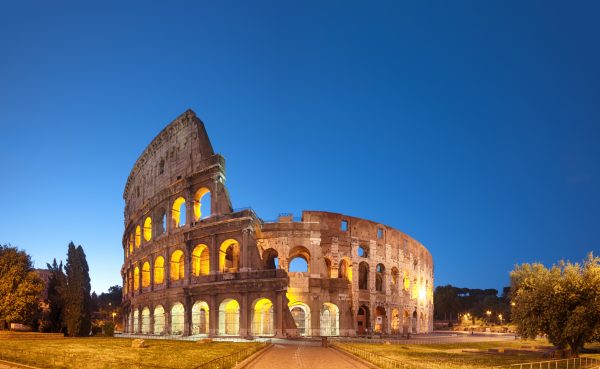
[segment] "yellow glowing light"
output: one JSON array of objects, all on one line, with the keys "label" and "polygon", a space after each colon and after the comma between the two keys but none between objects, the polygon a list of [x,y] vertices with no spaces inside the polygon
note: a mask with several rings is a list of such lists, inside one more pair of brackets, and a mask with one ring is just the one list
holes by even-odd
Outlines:
[{"label": "yellow glowing light", "polygon": [[203,197],[210,192],[207,188],[201,188],[195,193],[194,197],[193,210],[194,216],[194,220],[198,220],[201,219],[202,215],[201,208],[201,202]]},{"label": "yellow glowing light", "polygon": [[158,256],[155,260],[154,265],[154,284],[160,284],[164,282],[164,259],[162,256]]},{"label": "yellow glowing light", "polygon": [[420,287],[419,290],[418,296],[419,300],[424,301],[426,300],[427,294],[426,289],[424,287]]},{"label": "yellow glowing light", "polygon": [[219,252],[219,270],[222,272],[237,272],[238,268],[239,254],[240,249],[239,244],[236,240],[232,239],[228,239],[223,242],[220,247]]},{"label": "yellow glowing light", "polygon": [[137,225],[135,231],[135,247],[138,248],[140,247],[141,243],[141,229],[139,225]]},{"label": "yellow glowing light", "polygon": [[209,250],[207,245],[201,244],[195,247],[192,254],[192,272],[194,276],[208,275],[210,271],[209,264]]},{"label": "yellow glowing light", "polygon": [[185,200],[183,197],[179,197],[174,201],[172,209],[172,218],[175,228],[183,226],[182,221],[182,216],[181,212],[185,212]]},{"label": "yellow glowing light", "polygon": [[134,272],[134,282],[133,280],[134,287],[134,291],[138,290],[139,288],[139,276],[140,270],[139,272],[139,267],[135,267]]},{"label": "yellow glowing light", "polygon": [[143,233],[145,242],[146,241],[150,241],[152,237],[152,219],[149,217],[147,217],[144,222],[144,233]]},{"label": "yellow glowing light", "polygon": [[150,284],[150,264],[147,262],[146,261],[143,265],[142,270],[142,287],[148,287]]},{"label": "yellow glowing light", "polygon": [[489,310],[487,312],[486,310],[486,314],[488,315],[488,317],[493,313]]},{"label": "yellow glowing light", "polygon": [[170,266],[170,280],[175,281],[181,280],[185,277],[184,264],[184,259],[182,250],[177,250],[172,253],[171,257]]}]

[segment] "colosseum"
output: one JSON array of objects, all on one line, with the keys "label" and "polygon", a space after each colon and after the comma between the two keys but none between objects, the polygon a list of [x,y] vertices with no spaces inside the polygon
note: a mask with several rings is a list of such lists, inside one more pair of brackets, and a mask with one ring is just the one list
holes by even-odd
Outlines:
[{"label": "colosseum", "polygon": [[378,334],[388,335],[427,332],[433,329],[433,259],[427,249],[417,241],[400,231],[376,222],[336,213],[320,211],[303,211],[300,219],[284,213],[275,221],[264,221],[251,209],[234,209],[226,187],[225,159],[214,152],[203,123],[192,110],[188,110],[163,129],[138,158],[127,180],[123,196],[125,201],[123,245],[124,263],[122,267],[124,332],[134,334],[180,336],[240,337],[355,336]]}]

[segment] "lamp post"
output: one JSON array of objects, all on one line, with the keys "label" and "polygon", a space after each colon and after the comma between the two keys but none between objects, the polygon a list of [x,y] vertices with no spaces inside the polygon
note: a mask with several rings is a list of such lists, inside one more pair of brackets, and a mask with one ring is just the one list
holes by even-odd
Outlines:
[{"label": "lamp post", "polygon": [[487,310],[486,312],[488,324],[490,323],[490,317],[492,313],[490,310]]},{"label": "lamp post", "polygon": [[112,320],[114,324],[114,322],[115,318],[117,314],[117,313],[113,311],[111,315],[112,315]]},{"label": "lamp post", "polygon": [[500,315],[499,313],[498,318],[500,322],[500,325],[502,325],[503,317],[501,313]]}]

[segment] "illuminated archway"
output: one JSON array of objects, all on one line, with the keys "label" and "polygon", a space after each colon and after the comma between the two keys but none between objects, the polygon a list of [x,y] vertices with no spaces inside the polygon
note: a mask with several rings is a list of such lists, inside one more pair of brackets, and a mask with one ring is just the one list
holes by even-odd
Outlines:
[{"label": "illuminated archway", "polygon": [[129,254],[131,255],[133,253],[134,249],[134,234],[132,233],[130,233],[128,242],[129,246]]},{"label": "illuminated archway", "polygon": [[393,308],[392,310],[391,321],[391,326],[392,334],[399,334],[400,332],[400,314],[397,308]]},{"label": "illuminated archway", "polygon": [[155,285],[164,283],[164,258],[161,256],[157,256],[154,262],[154,283]]},{"label": "illuminated archway", "polygon": [[143,236],[145,241],[150,241],[152,238],[152,219],[149,217],[147,217],[144,222]]},{"label": "illuminated archway", "polygon": [[171,254],[170,267],[170,280],[173,281],[183,280],[185,276],[184,257],[182,250],[176,250]]},{"label": "illuminated archway", "polygon": [[184,197],[179,197],[174,201],[171,212],[172,216],[173,226],[176,228],[184,226],[186,223],[186,206]]},{"label": "illuminated archway", "polygon": [[271,300],[265,298],[261,298],[255,302],[253,309],[252,326],[252,334],[256,336],[269,336],[274,335],[274,330],[273,307]]},{"label": "illuminated archway", "polygon": [[198,244],[194,249],[192,253],[192,274],[195,276],[208,275],[210,271],[209,261],[210,257],[209,256],[209,247],[203,244]]},{"label": "illuminated archway", "polygon": [[140,272],[139,267],[136,266],[134,269],[133,278],[133,287],[134,291],[138,291],[139,289],[139,278]]},{"label": "illuminated archway", "polygon": [[416,309],[413,313],[412,320],[412,333],[417,333],[418,319],[418,315]]},{"label": "illuminated archway", "polygon": [[143,334],[147,334],[151,332],[149,330],[150,326],[150,311],[148,307],[144,307],[142,311],[141,318],[141,333]]},{"label": "illuminated archway", "polygon": [[209,307],[206,301],[197,301],[192,308],[192,334],[208,334],[209,326]]},{"label": "illuminated archway", "polygon": [[405,291],[409,291],[410,289],[410,279],[408,273],[409,272],[404,272],[403,282],[403,286]]},{"label": "illuminated archway", "polygon": [[342,258],[339,265],[338,272],[338,278],[342,278],[346,279],[351,282],[352,280],[352,266],[350,261],[346,258]]},{"label": "illuminated archway", "polygon": [[387,333],[386,330],[386,319],[387,319],[385,307],[379,306],[375,308],[375,321],[374,332],[377,333]]},{"label": "illuminated archway", "polygon": [[321,308],[320,325],[320,332],[321,336],[339,336],[339,309],[336,304],[330,303],[324,303]]},{"label": "illuminated archway", "polygon": [[234,299],[227,299],[220,303],[219,312],[219,335],[224,335],[235,336],[239,335],[240,306],[238,302]]},{"label": "illuminated archway", "polygon": [[228,239],[223,242],[220,247],[219,254],[219,270],[222,272],[237,272],[239,267],[239,258],[240,248],[239,244],[236,240],[232,239]]},{"label": "illuminated archway", "polygon": [[135,247],[138,248],[140,247],[141,243],[141,228],[138,224],[135,229]]},{"label": "illuminated archway", "polygon": [[156,334],[164,334],[165,324],[165,313],[164,308],[160,305],[159,305],[154,308],[153,316],[154,318],[154,322],[153,333]]},{"label": "illuminated archway", "polygon": [[184,326],[184,321],[185,309],[182,303],[175,303],[171,309],[171,335],[179,335],[183,334]]},{"label": "illuminated archway", "polygon": [[193,207],[194,219],[195,221],[209,217],[211,214],[211,199],[210,190],[204,187],[195,192],[194,199]]},{"label": "illuminated archway", "polygon": [[143,266],[142,267],[142,287],[148,287],[150,284],[150,265],[148,262],[144,262]]},{"label": "illuminated archway", "polygon": [[138,333],[140,332],[139,317],[139,309],[135,309],[133,313],[133,325],[132,323],[134,333]]},{"label": "illuminated archway", "polygon": [[357,334],[360,335],[365,335],[370,325],[370,314],[369,309],[367,306],[363,305],[359,307],[357,315]]},{"label": "illuminated archway", "polygon": [[392,284],[397,285],[399,281],[399,272],[397,267],[392,267],[391,272],[391,278]]},{"label": "illuminated archway", "polygon": [[301,336],[306,336],[310,335],[310,308],[305,303],[296,302],[290,306],[290,310],[293,318],[296,325],[298,334]]}]

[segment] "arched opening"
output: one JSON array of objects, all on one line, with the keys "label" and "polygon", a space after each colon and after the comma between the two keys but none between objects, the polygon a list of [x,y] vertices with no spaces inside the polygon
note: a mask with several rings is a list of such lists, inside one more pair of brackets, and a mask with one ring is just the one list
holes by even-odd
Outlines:
[{"label": "arched opening", "polygon": [[331,278],[332,276],[332,266],[331,261],[329,258],[325,257],[324,260],[325,264],[326,276],[327,278]]},{"label": "arched opening", "polygon": [[134,249],[134,234],[131,233],[129,236],[129,241],[128,239],[129,247],[129,254],[131,255],[133,253]]},{"label": "arched opening", "polygon": [[236,240],[232,239],[228,239],[222,243],[220,247],[219,258],[219,270],[222,272],[237,272],[239,267],[239,257],[240,249],[239,244]]},{"label": "arched opening", "polygon": [[161,256],[159,256],[155,259],[154,264],[154,283],[155,285],[164,283],[164,258]]},{"label": "arched opening", "polygon": [[338,278],[342,278],[346,279],[351,282],[352,280],[352,267],[350,262],[345,258],[343,258],[340,262],[338,270]]},{"label": "arched opening", "polygon": [[159,305],[154,308],[153,317],[154,315],[154,325],[153,330],[154,334],[160,334],[160,335],[164,334],[165,324],[165,313],[164,308],[160,305]]},{"label": "arched opening", "polygon": [[194,249],[192,253],[192,272],[194,276],[208,275],[210,271],[209,260],[209,250],[208,246],[203,244],[198,244]]},{"label": "arched opening", "polygon": [[183,280],[185,275],[184,260],[184,256],[182,250],[177,250],[172,253],[170,263],[170,277],[171,281]]},{"label": "arched opening", "polygon": [[384,307],[378,306],[375,311],[375,323],[374,332],[377,333],[382,334],[386,333],[386,328],[385,330],[386,322],[386,312]]},{"label": "arched opening", "polygon": [[209,307],[206,301],[197,301],[192,308],[192,334],[208,334],[209,326]]},{"label": "arched opening", "polygon": [[408,273],[409,272],[404,272],[403,284],[404,286],[404,291],[409,291],[410,287],[410,279]]},{"label": "arched opening", "polygon": [[378,264],[376,267],[376,291],[380,292],[384,292],[384,288],[385,268],[383,264]]},{"label": "arched opening", "polygon": [[159,234],[162,234],[166,232],[167,228],[167,218],[166,211],[162,210],[161,212],[161,216],[158,218],[161,219],[161,229]]},{"label": "arched opening", "polygon": [[141,326],[141,332],[142,334],[146,334],[150,333],[150,311],[148,307],[144,307],[142,311],[141,319],[142,317]]},{"label": "arched opening", "polygon": [[408,334],[409,332],[409,328],[411,323],[411,319],[410,314],[407,310],[404,310],[403,319],[403,334]]},{"label": "arched opening", "polygon": [[273,307],[271,300],[265,298],[261,298],[255,302],[253,310],[252,327],[252,332],[254,336],[269,336],[274,335],[274,330]]},{"label": "arched opening", "polygon": [[134,333],[138,333],[140,332],[139,319],[139,309],[135,309],[133,315],[133,320],[132,324],[133,330]]},{"label": "arched opening", "polygon": [[184,321],[185,309],[182,303],[175,303],[171,309],[171,335],[182,335],[184,328]]},{"label": "arched opening", "polygon": [[369,328],[370,316],[368,307],[364,305],[363,305],[359,307],[357,317],[357,334],[360,335],[365,335],[367,332]]},{"label": "arched opening", "polygon": [[288,268],[288,272],[310,272],[310,267],[309,269],[310,261],[310,253],[307,248],[301,246],[297,246],[291,250],[288,257],[289,263]]},{"label": "arched opening", "polygon": [[224,335],[235,336],[239,335],[239,331],[240,305],[236,300],[232,299],[227,299],[220,303],[219,312],[219,335]]},{"label": "arched opening", "polygon": [[138,248],[140,247],[141,243],[141,228],[138,224],[135,229],[135,247]]},{"label": "arched opening", "polygon": [[144,262],[143,266],[142,267],[142,288],[149,287],[150,283],[150,265],[148,262]]},{"label": "arched opening", "polygon": [[418,315],[416,309],[413,313],[412,322],[412,333],[417,333]]},{"label": "arched opening", "polygon": [[152,238],[152,219],[149,217],[147,217],[144,222],[143,236],[145,241],[150,241]]},{"label": "arched opening", "polygon": [[277,269],[279,266],[278,252],[274,249],[273,248],[269,248],[263,252],[263,260],[265,264],[265,269]]},{"label": "arched opening", "polygon": [[134,291],[138,291],[139,289],[139,280],[140,272],[139,267],[136,266],[134,269],[133,283],[133,287]]},{"label": "arched opening", "polygon": [[361,262],[359,265],[359,289],[362,290],[368,290],[369,270],[369,265],[365,262]]},{"label": "arched opening", "polygon": [[179,197],[174,201],[171,212],[172,214],[172,219],[174,228],[185,226],[186,222],[186,206],[184,197]]},{"label": "arched opening", "polygon": [[320,332],[321,336],[339,336],[339,309],[336,304],[330,303],[324,303],[321,310],[320,323]]},{"label": "arched opening", "polygon": [[368,257],[368,250],[369,252],[368,246],[364,245],[359,245],[357,250],[357,254],[359,257],[366,258]]},{"label": "arched opening", "polygon": [[394,308],[393,310],[392,308],[391,323],[391,333],[396,335],[400,333],[400,314],[398,310],[399,309]]},{"label": "arched opening", "polygon": [[302,303],[295,303],[289,307],[293,318],[296,325],[298,334],[301,336],[306,336],[310,334],[310,308],[306,304]]},{"label": "arched opening", "polygon": [[194,200],[193,207],[194,219],[195,221],[209,217],[211,214],[211,195],[209,189],[205,188],[201,188],[194,194]]},{"label": "arched opening", "polygon": [[399,272],[397,267],[392,267],[391,271],[392,285],[393,283],[396,287],[397,286],[399,279]]}]

